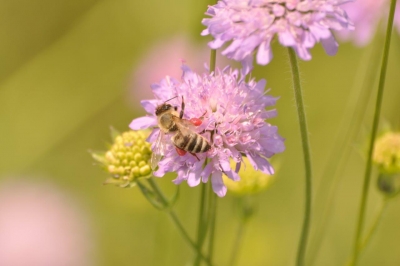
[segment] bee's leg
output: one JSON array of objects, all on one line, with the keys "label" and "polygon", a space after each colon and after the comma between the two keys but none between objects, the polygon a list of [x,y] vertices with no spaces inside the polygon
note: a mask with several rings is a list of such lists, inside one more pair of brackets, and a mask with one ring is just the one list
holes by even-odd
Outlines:
[{"label": "bee's leg", "polygon": [[201,135],[207,132],[210,132],[208,133],[213,134],[215,130],[207,130],[205,129],[203,130],[197,134],[201,134]]},{"label": "bee's leg", "polygon": [[176,152],[177,152],[179,156],[184,156],[187,152],[186,151],[179,148],[175,146]]},{"label": "bee's leg", "polygon": [[196,154],[194,153],[189,153],[192,155],[196,157],[199,162],[200,160]]},{"label": "bee's leg", "polygon": [[214,130],[212,130],[210,134],[210,139],[212,144],[214,142],[213,139],[214,134],[216,133],[216,129]]},{"label": "bee's leg", "polygon": [[183,95],[182,97],[182,102],[181,107],[180,116],[179,116],[181,120],[183,118],[185,105]]},{"label": "bee's leg", "polygon": [[200,119],[204,119],[204,118],[207,113],[207,109],[202,115],[200,118]]}]

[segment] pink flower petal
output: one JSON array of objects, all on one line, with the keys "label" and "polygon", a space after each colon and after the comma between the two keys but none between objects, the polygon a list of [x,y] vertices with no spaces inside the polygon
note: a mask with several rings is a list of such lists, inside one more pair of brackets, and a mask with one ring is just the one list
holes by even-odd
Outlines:
[{"label": "pink flower petal", "polygon": [[211,179],[213,191],[220,197],[224,197],[226,195],[227,189],[223,182],[222,175],[222,173],[220,172],[214,172],[212,175],[212,179]]},{"label": "pink flower petal", "polygon": [[155,117],[154,117],[144,116],[146,117],[141,117],[133,120],[130,124],[129,127],[133,130],[140,130],[149,128],[157,125],[157,121]]}]

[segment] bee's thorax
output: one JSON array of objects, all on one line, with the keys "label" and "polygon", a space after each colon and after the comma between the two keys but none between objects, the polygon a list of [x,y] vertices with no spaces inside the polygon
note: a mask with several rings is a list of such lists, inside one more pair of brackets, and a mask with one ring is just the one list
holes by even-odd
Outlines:
[{"label": "bee's thorax", "polygon": [[177,131],[178,129],[173,119],[173,114],[169,112],[170,113],[165,113],[160,115],[158,118],[158,123],[160,127],[165,133]]}]

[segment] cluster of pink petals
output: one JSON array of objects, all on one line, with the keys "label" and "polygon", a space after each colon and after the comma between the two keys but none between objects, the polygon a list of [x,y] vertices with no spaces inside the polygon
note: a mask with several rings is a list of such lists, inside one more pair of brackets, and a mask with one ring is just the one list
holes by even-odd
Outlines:
[{"label": "cluster of pink petals", "polygon": [[[247,157],[255,169],[270,174],[275,173],[267,159],[276,153],[284,151],[284,140],[277,132],[277,127],[269,124],[264,120],[277,116],[276,110],[265,110],[267,108],[275,105],[277,98],[267,95],[264,89],[266,84],[266,80],[244,82],[246,81],[239,77],[239,72],[228,67],[223,70],[217,70],[215,74],[204,73],[202,76],[195,73],[186,65],[182,66],[183,73],[181,81],[176,80],[168,76],[159,83],[151,86],[156,99],[141,101],[142,105],[147,112],[147,116],[135,119],[130,125],[131,129],[136,130],[148,128],[154,128],[148,140],[154,145],[159,133],[155,108],[169,99],[179,96],[168,103],[180,108],[182,95],[185,103],[184,119],[198,118],[204,115],[202,124],[195,129],[199,133],[206,130],[203,135],[212,145],[212,149],[205,153],[197,153],[197,158],[189,153],[183,156],[179,156],[171,140],[171,135],[165,134],[166,150],[164,156],[158,165],[158,170],[152,174],[161,177],[168,172],[176,172],[178,177],[173,182],[178,184],[186,180],[189,186],[197,186],[201,181],[205,183],[211,177],[212,186],[215,193],[221,197],[225,195],[227,190],[222,178],[222,173],[237,182],[240,178],[237,174],[241,166],[243,156]],[[236,162],[235,170],[231,168],[230,160]],[[214,132],[211,140],[211,132]]]},{"label": "cluster of pink petals", "polygon": [[[338,33],[338,38],[345,40],[349,40],[353,41],[355,45],[359,46],[363,46],[368,44],[371,40],[375,33],[380,21],[387,20],[387,18],[390,6],[390,0],[360,0],[356,1],[347,3],[342,6],[354,23],[355,27],[355,31],[342,31]],[[396,6],[394,22],[394,26],[396,27],[399,34],[400,34],[400,2],[398,1]]]},{"label": "cluster of pink petals", "polygon": [[222,54],[233,60],[241,61],[246,74],[251,70],[254,52],[258,49],[256,57],[258,64],[265,65],[272,60],[271,42],[275,35],[283,46],[292,47],[302,60],[311,60],[310,48],[320,41],[329,55],[336,54],[338,47],[331,30],[353,29],[353,25],[349,20],[346,13],[340,6],[345,0],[227,0],[223,0],[208,8],[206,14],[212,17],[203,19],[202,23],[207,27],[201,35],[212,35],[215,39],[208,44],[213,49],[218,49],[226,43],[232,41],[228,47],[222,51]]}]

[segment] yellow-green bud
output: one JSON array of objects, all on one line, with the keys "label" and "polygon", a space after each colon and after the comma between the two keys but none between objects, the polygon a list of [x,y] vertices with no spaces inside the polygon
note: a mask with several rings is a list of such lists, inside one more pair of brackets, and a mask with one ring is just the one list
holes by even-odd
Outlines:
[{"label": "yellow-green bud", "polygon": [[[234,181],[227,177],[223,175],[224,183],[227,187],[228,191],[232,192],[233,194],[240,195],[244,195],[255,194],[265,189],[271,184],[273,177],[260,171],[256,171],[251,165],[249,161],[246,157],[243,157],[243,162],[246,166],[245,168],[243,164],[238,174],[242,180],[238,181]],[[234,170],[236,164],[231,160],[231,166]]]},{"label": "yellow-green bud", "polygon": [[145,141],[149,133],[145,131],[128,131],[114,136],[114,142],[109,150],[103,154],[92,153],[93,158],[100,162],[104,165],[105,170],[111,174],[111,178],[106,180],[104,184],[115,184],[124,187],[130,187],[135,185],[138,178],[147,178],[151,176],[152,172],[149,163],[149,159],[151,156],[151,144]]},{"label": "yellow-green bud", "polygon": [[375,142],[373,158],[374,163],[378,166],[381,173],[388,174],[393,174],[400,173],[400,133],[388,132],[377,139]]}]

